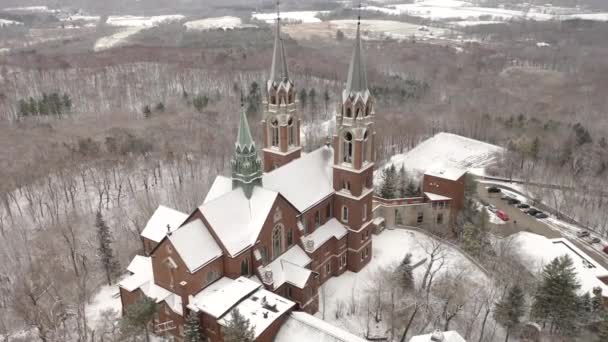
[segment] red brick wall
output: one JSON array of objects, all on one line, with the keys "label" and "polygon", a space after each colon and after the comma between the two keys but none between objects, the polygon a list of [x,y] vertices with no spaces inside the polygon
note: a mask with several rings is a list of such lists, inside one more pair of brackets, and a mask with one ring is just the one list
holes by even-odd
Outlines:
[{"label": "red brick wall", "polygon": [[422,187],[423,192],[428,192],[452,198],[451,204],[453,209],[452,212],[454,218],[463,207],[465,187],[465,176],[463,176],[459,179],[455,181],[429,175],[424,175]]}]

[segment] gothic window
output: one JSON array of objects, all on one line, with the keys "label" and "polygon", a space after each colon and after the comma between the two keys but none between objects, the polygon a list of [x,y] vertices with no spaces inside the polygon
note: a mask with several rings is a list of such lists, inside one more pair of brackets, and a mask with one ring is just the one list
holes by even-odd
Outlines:
[{"label": "gothic window", "polygon": [[288,229],[287,232],[287,244],[289,247],[293,245],[293,231],[292,229]]},{"label": "gothic window", "polygon": [[326,266],[325,267],[325,271],[327,276],[329,276],[331,271],[331,262],[327,262]]},{"label": "gothic window", "polygon": [[346,117],[350,118],[351,116],[352,118],[352,111],[349,105],[346,109]]},{"label": "gothic window", "polygon": [[418,212],[417,221],[418,224],[423,223],[424,219],[424,215],[423,212]]},{"label": "gothic window", "polygon": [[363,206],[362,220],[364,223],[367,219],[367,203],[364,203]]},{"label": "gothic window", "polygon": [[249,276],[249,260],[250,259],[246,258],[241,262],[241,275],[245,276]]},{"label": "gothic window", "polygon": [[332,215],[331,208],[331,204],[327,204],[326,209],[326,219],[328,220],[330,219]]},{"label": "gothic window", "polygon": [[368,150],[369,152],[369,139],[368,130],[366,130],[364,134],[364,137],[362,145],[363,145],[362,152],[362,159],[364,162],[369,160],[368,155],[369,155]]},{"label": "gothic window", "polygon": [[346,253],[342,255],[341,258],[341,266],[343,267],[345,266],[347,262],[347,258]]},{"label": "gothic window", "polygon": [[346,132],[343,137],[343,162],[348,163],[352,163],[353,155],[353,137],[351,132]]},{"label": "gothic window", "polygon": [[348,222],[348,218],[349,214],[348,208],[347,206],[343,206],[342,209],[342,220],[344,223]]},{"label": "gothic window", "polygon": [[443,214],[441,213],[440,212],[437,216],[437,224],[442,224],[443,222]]},{"label": "gothic window", "polygon": [[275,226],[272,235],[273,256],[273,260],[274,259],[281,255],[283,251],[283,226],[279,224],[279,225]]},{"label": "gothic window", "polygon": [[266,246],[262,246],[260,250],[262,261],[263,264],[266,264],[268,260],[268,248]]},{"label": "gothic window", "polygon": [[343,182],[343,189],[350,191],[351,189],[350,182],[345,180]]},{"label": "gothic window", "polygon": [[279,130],[278,121],[277,119],[273,119],[271,123],[271,145],[275,147],[278,147],[279,145]]},{"label": "gothic window", "polygon": [[290,90],[288,96],[288,103],[290,104],[294,102],[294,94],[293,90]]},{"label": "gothic window", "polygon": [[270,103],[273,105],[276,105],[277,101],[276,100],[276,95],[271,95],[270,99]]},{"label": "gothic window", "polygon": [[317,210],[315,214],[315,228],[318,228],[320,226],[321,222],[321,218],[320,211]]},{"label": "gothic window", "polygon": [[292,117],[290,117],[288,121],[288,141],[289,145],[295,145],[295,128],[294,121]]},{"label": "gothic window", "polygon": [[366,117],[370,115],[371,113],[371,104],[368,104],[366,107],[365,111],[365,115]]},{"label": "gothic window", "polygon": [[291,299],[293,295],[292,292],[292,288],[289,286],[287,286],[287,297]]}]

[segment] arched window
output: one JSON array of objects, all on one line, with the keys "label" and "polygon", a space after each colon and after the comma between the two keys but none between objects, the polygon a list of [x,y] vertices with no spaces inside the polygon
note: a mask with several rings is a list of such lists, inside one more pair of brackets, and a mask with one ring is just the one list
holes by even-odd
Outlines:
[{"label": "arched window", "polygon": [[277,101],[276,100],[276,95],[271,95],[270,99],[270,103],[273,105],[276,105]]},{"label": "arched window", "polygon": [[352,139],[353,139],[352,133],[348,132],[346,132],[343,137],[343,162],[348,163],[352,163],[353,153],[353,143]]},{"label": "arched window", "polygon": [[359,117],[360,112],[360,108],[358,105],[355,110],[355,118]]},{"label": "arched window", "polygon": [[288,121],[288,144],[291,145],[295,145],[295,125],[294,121],[292,117],[290,117]]},{"label": "arched window", "polygon": [[368,103],[365,109],[365,117],[369,116],[371,113],[372,106],[371,103]]},{"label": "arched window", "polygon": [[346,109],[346,117],[350,118],[351,116],[352,118],[352,111],[349,105]]},{"label": "arched window", "polygon": [[271,122],[271,145],[274,147],[278,147],[279,145],[279,130],[278,121],[277,119],[273,119]]},{"label": "arched window", "polygon": [[272,235],[273,256],[273,260],[274,259],[281,255],[283,251],[283,226],[279,224],[279,225],[275,226]]},{"label": "arched window", "polygon": [[293,244],[293,231],[292,229],[288,229],[287,234],[287,243],[288,247],[292,246]]},{"label": "arched window", "polygon": [[349,211],[347,206],[343,206],[342,209],[342,220],[344,223],[348,223]]},{"label": "arched window", "polygon": [[369,154],[368,152],[370,148],[369,145],[369,139],[368,130],[366,130],[364,134],[364,137],[362,145],[362,161],[367,161],[371,158],[369,158]]},{"label": "arched window", "polygon": [[249,260],[250,259],[246,258],[241,262],[241,275],[245,276],[249,276]]}]

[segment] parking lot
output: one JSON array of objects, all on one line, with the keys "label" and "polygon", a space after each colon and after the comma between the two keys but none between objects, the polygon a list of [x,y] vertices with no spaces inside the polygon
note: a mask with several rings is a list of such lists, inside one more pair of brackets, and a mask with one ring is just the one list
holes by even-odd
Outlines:
[{"label": "parking lot", "polygon": [[504,211],[509,216],[510,220],[504,224],[490,224],[493,233],[499,236],[505,237],[518,232],[525,231],[541,235],[551,239],[564,237],[572,241],[575,245],[583,250],[591,256],[604,267],[608,268],[608,257],[603,255],[590,247],[587,242],[584,242],[579,239],[573,239],[569,236],[563,234],[554,228],[548,225],[543,221],[529,215],[514,205],[510,205],[505,201],[501,199],[502,193],[489,194],[487,190],[488,184],[484,184],[478,183],[478,193],[481,200],[487,203],[492,204],[499,210]]}]

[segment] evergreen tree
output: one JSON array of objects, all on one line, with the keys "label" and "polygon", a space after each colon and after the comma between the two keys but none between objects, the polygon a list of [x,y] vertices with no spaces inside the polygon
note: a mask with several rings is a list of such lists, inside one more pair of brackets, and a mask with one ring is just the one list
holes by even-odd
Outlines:
[{"label": "evergreen tree", "polygon": [[98,240],[98,251],[105,273],[108,284],[111,285],[113,280],[119,271],[119,265],[115,258],[113,250],[111,246],[112,239],[110,230],[103,219],[101,212],[98,210],[96,217],[96,224]]},{"label": "evergreen tree", "polygon": [[209,98],[205,95],[201,95],[199,94],[193,98],[192,103],[195,108],[199,113],[203,111],[207,106],[209,101]]},{"label": "evergreen tree", "polygon": [[149,342],[150,340],[148,328],[148,324],[152,321],[156,312],[156,304],[154,300],[144,296],[143,298],[139,300],[135,303],[130,305],[126,308],[124,319],[127,326],[131,327],[144,332],[145,334],[146,341]]},{"label": "evergreen tree", "polygon": [[[311,88],[309,92],[308,97],[310,100],[311,110],[313,115],[315,115],[316,107],[317,106],[316,99],[316,90],[313,88]],[[314,117],[313,118],[314,120]]]},{"label": "evergreen tree", "polygon": [[605,312],[603,316],[602,320],[599,325],[598,337],[597,342],[603,342],[608,341],[608,312]]},{"label": "evergreen tree", "polygon": [[482,243],[480,231],[474,224],[468,222],[464,224],[463,231],[463,249],[468,253],[473,256],[477,257],[481,255],[482,247]]},{"label": "evergreen tree", "polygon": [[253,342],[255,337],[253,327],[250,323],[238,310],[239,309],[234,309],[232,313],[232,318],[229,320],[227,320],[227,325],[223,328],[224,336],[224,342]]},{"label": "evergreen tree", "polygon": [[20,99],[18,104],[19,110],[19,116],[24,117],[29,116],[30,112],[29,106],[27,102],[24,99]]},{"label": "evergreen tree", "polygon": [[409,196],[408,191],[408,180],[404,165],[403,164],[399,170],[398,179],[398,197],[400,198],[404,198]]},{"label": "evergreen tree", "polygon": [[414,289],[414,280],[412,262],[412,253],[407,253],[399,266],[398,271],[401,281],[401,285],[402,283],[404,289]]},{"label": "evergreen tree", "polygon": [[62,100],[63,103],[62,104],[64,108],[68,111],[71,110],[72,106],[72,101],[69,96],[68,94],[64,94]]},{"label": "evergreen tree", "polygon": [[608,142],[606,138],[607,137],[602,137],[599,141],[599,146],[603,148],[604,148],[608,147]]},{"label": "evergreen tree", "polygon": [[524,306],[525,302],[523,290],[516,283],[509,291],[507,295],[499,302],[495,304],[495,310],[494,314],[496,321],[504,327],[506,331],[505,342],[507,342],[512,331],[515,328],[521,323],[521,319],[524,314]]},{"label": "evergreen tree", "polygon": [[306,107],[308,95],[306,89],[301,89],[298,94],[299,99],[302,110],[303,109]]},{"label": "evergreen tree", "polygon": [[29,111],[30,115],[36,115],[40,114],[39,110],[38,109],[38,104],[36,100],[32,97],[29,97],[28,102],[29,107]]},{"label": "evergreen tree", "polygon": [[165,111],[165,106],[163,102],[160,102],[156,104],[155,109],[157,112],[162,113]]},{"label": "evergreen tree", "polygon": [[532,142],[530,149],[530,156],[531,156],[533,160],[536,160],[538,158],[540,150],[540,141],[538,137],[537,138],[536,136]]},{"label": "evergreen tree", "polygon": [[248,115],[255,115],[259,114],[259,111],[261,107],[262,100],[261,91],[259,86],[257,82],[253,81],[250,86],[249,93],[247,97],[247,105],[248,103],[247,112]]},{"label": "evergreen tree", "polygon": [[328,112],[328,108],[330,100],[331,99],[330,96],[328,89],[325,89],[323,94],[323,98],[325,106],[325,113],[327,116]]},{"label": "evergreen tree", "polygon": [[336,35],[336,40],[341,41],[343,41],[345,39],[345,35],[343,31],[339,30],[337,30]]},{"label": "evergreen tree", "polygon": [[571,258],[567,255],[553,259],[548,265],[543,268],[542,274],[542,278],[534,296],[531,316],[541,322],[545,325],[549,322],[551,331],[557,330],[566,335],[570,335],[574,333],[576,329],[577,310],[579,301],[577,295],[577,291],[580,287],[576,277],[576,272]]},{"label": "evergreen tree", "polygon": [[406,192],[406,196],[409,197],[414,197],[419,196],[420,192],[420,190],[418,186],[417,187],[413,180],[410,180],[407,185]]},{"label": "evergreen tree", "polygon": [[149,105],[145,105],[142,110],[142,114],[143,113],[145,118],[150,118],[152,113],[151,109]]},{"label": "evergreen tree", "polygon": [[392,166],[385,168],[382,172],[382,183],[380,189],[380,196],[386,199],[393,199],[397,194],[397,180],[396,169],[394,165],[390,165]]},{"label": "evergreen tree", "polygon": [[206,339],[201,335],[200,322],[198,316],[194,311],[191,311],[185,324],[184,331],[184,342],[201,342]]}]

